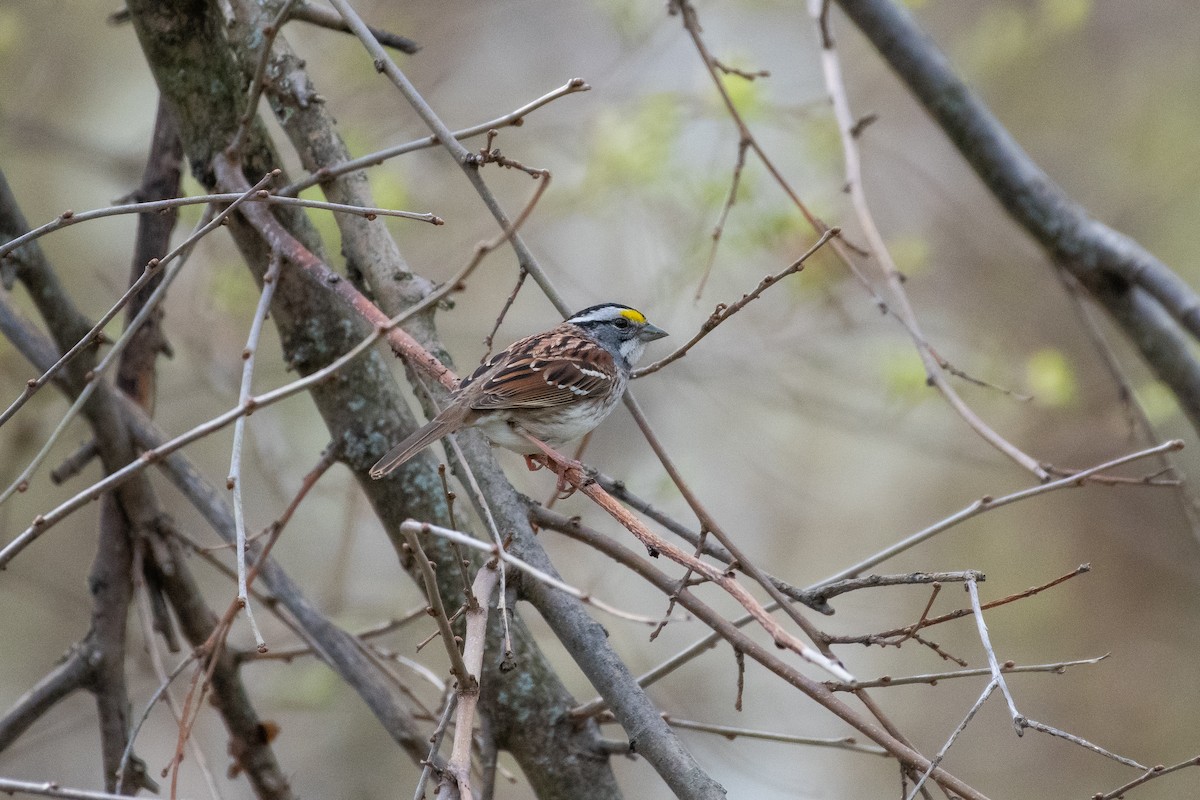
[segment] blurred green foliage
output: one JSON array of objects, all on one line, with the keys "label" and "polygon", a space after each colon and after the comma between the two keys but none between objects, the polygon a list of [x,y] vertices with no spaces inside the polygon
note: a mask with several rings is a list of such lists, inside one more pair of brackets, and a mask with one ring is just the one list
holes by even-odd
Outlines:
[{"label": "blurred green foliage", "polygon": [[[748,125],[760,120],[770,109],[771,99],[768,80],[762,78],[751,80],[739,75],[726,73],[718,70],[718,76],[726,93],[736,110]],[[715,90],[711,96],[718,107],[713,109],[713,115],[721,116],[727,113],[723,100]],[[741,60],[735,60],[726,65],[753,73],[755,68],[741,65]]]},{"label": "blurred green foliage", "polygon": [[1034,4],[1008,2],[988,3],[981,6],[976,21],[955,47],[956,60],[970,75],[985,76],[1019,62],[1026,62],[1038,58],[1063,37],[1075,33],[1091,16],[1092,0],[1041,0]]},{"label": "blurred green foliage", "polygon": [[890,397],[910,403],[914,403],[934,397],[934,393],[930,390],[924,365],[916,351],[907,340],[898,339],[887,342],[876,357],[884,386]]},{"label": "blurred green foliage", "polygon": [[674,169],[672,157],[681,129],[681,97],[669,91],[641,96],[625,107],[606,108],[597,116],[590,144],[591,150],[587,162],[586,188],[590,192],[625,191],[635,187],[652,190],[658,187]]},{"label": "blurred green foliage", "polygon": [[1065,354],[1057,348],[1043,348],[1031,354],[1026,361],[1026,380],[1029,388],[1038,403],[1044,406],[1055,408],[1062,408],[1073,404],[1077,397],[1078,389],[1074,371]]}]

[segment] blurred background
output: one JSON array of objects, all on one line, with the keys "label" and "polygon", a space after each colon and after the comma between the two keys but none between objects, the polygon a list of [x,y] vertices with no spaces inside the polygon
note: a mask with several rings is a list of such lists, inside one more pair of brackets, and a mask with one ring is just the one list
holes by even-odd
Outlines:
[{"label": "blurred background", "polygon": [[[553,172],[553,185],[522,233],[566,297],[579,308],[611,299],[636,306],[673,334],[650,357],[686,341],[719,302],[731,302],[805,251],[815,237],[759,163],[749,160],[703,295],[695,299],[737,153],[737,134],[680,22],[656,2],[357,2],[367,21],[417,40],[421,53],[398,61],[452,129],[495,118],[579,76],[593,89],[554,102],[496,140],[504,155]],[[684,359],[633,387],[696,493],[758,563],[800,586],[813,583],[973,502],[1030,486],[1033,479],[979,439],[931,388],[906,333],[834,259],[822,255],[719,329]],[[1010,678],[1020,711],[1146,764],[1172,764],[1197,754],[1200,547],[1173,489],[1091,487],[1062,491],[988,513],[879,567],[882,572],[982,569],[985,602],[1091,564],[1090,574],[987,615],[998,658],[1030,664],[1112,655],[1100,665]],[[1138,448],[1114,383],[1044,255],[1015,227],[860,36],[835,10],[832,17],[855,115],[878,114],[861,138],[867,193],[930,342],[960,370],[1033,399],[957,382],[972,409],[1037,460],[1080,469]],[[1200,16],[1174,0],[988,0],[973,3],[915,0],[906,4],[1031,156],[1095,217],[1134,237],[1196,286],[1200,245]],[[104,23],[117,5],[89,0],[0,1],[0,162],[31,224],[112,203],[138,185],[158,97],[131,28]],[[858,242],[811,24],[800,2],[698,3],[708,46],[724,63],[771,77],[726,81],[759,140],[807,204]],[[245,667],[260,714],[281,724],[277,753],[298,794],[323,798],[407,796],[417,774],[350,691],[313,658]],[[165,305],[174,358],[161,364],[157,421],[176,434],[236,404],[242,349],[258,291],[226,239],[211,236],[199,248]],[[326,613],[355,631],[423,605],[348,473],[335,467],[306,502],[274,553]],[[96,508],[77,514],[21,555],[0,580],[0,708],[11,706],[87,628]],[[1138,772],[1035,732],[1016,738],[1001,700],[994,696],[946,759],[947,768],[992,797],[1082,797],[1113,789]],[[895,765],[873,756],[684,732],[684,741],[734,798],[896,797]],[[444,152],[428,149],[370,171],[377,205],[438,213],[443,228],[386,219],[413,270],[445,281],[496,231],[475,194]],[[719,647],[650,689],[653,698],[675,717],[803,735],[842,736],[847,727],[751,664],[742,713],[734,711],[736,669],[728,647]],[[427,135],[419,120],[350,37],[293,24],[286,29],[356,155]],[[254,415],[248,429],[249,527],[257,530],[277,517],[328,440],[308,400],[299,397]],[[98,789],[100,760],[91,697],[73,696],[0,756],[0,776]],[[74,226],[41,241],[79,305],[94,319],[120,295],[128,278],[133,216]],[[517,272],[512,254],[494,253],[438,321],[461,371],[475,363]],[[987,682],[982,678],[875,692],[875,697],[921,751],[935,754]],[[622,409],[596,433],[586,459],[685,521],[692,518]],[[659,615],[663,597],[580,546],[546,531],[543,543],[568,581],[624,608]],[[920,617],[926,588],[865,591],[838,599],[827,630],[850,635],[900,627]],[[1102,326],[1160,438],[1183,437],[1182,471],[1200,475],[1195,433],[1116,331]],[[67,406],[45,390],[0,430],[0,479],[7,485],[35,454]],[[3,541],[98,475],[96,466],[66,487],[51,486],[47,471],[88,435],[76,423],[25,493],[0,506]],[[604,617],[616,648],[639,674],[705,634],[698,624],[674,623],[651,644],[645,628]],[[953,667],[912,642],[899,649],[843,649],[840,654],[857,677],[935,672]],[[530,282],[497,334],[498,346],[556,322],[554,311]],[[215,714],[204,713],[196,730],[226,799],[251,796],[244,782],[225,779],[225,735]],[[155,776],[174,751],[175,723],[157,707],[137,748]],[[986,664],[970,619],[928,632],[943,648],[977,667]],[[131,635],[131,691],[136,715],[157,686],[136,620]],[[383,641],[443,677],[447,667],[433,647],[413,654],[433,625],[422,620]],[[231,432],[223,431],[187,449],[216,484],[227,475]],[[617,762],[629,798],[670,797],[644,761]],[[6,405],[34,373],[6,341],[0,344],[0,389]],[[525,174],[488,167],[484,174],[513,213],[534,188]],[[161,491],[182,529],[205,546],[219,541],[163,481]],[[259,351],[258,392],[289,380],[270,334]],[[1188,770],[1137,789],[1138,798],[1181,797],[1197,779]],[[594,693],[548,633],[542,642],[581,701]],[[553,481],[499,455],[521,490],[548,498]],[[223,608],[235,591],[225,578],[197,564],[213,606]],[[558,507],[623,536],[579,498]],[[190,762],[182,770],[181,797],[208,794]],[[966,605],[966,594],[952,585],[939,597],[934,614]],[[398,667],[430,705],[438,693],[414,671]],[[332,220],[314,213],[333,255],[339,248]],[[271,648],[293,645],[290,633],[267,622]],[[531,797],[519,775],[498,797]],[[236,626],[230,646],[252,646],[247,629]],[[1125,473],[1141,476],[1158,468],[1144,461]]]}]

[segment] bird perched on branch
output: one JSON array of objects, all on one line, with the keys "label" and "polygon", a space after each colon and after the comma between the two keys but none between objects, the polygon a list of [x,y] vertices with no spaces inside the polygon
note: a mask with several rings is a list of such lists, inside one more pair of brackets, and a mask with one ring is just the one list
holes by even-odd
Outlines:
[{"label": "bird perched on branch", "polygon": [[391,450],[370,470],[371,478],[382,478],[442,437],[469,427],[478,428],[492,443],[528,456],[540,452],[524,433],[556,448],[593,430],[612,411],[624,391],[633,368],[648,343],[668,334],[648,321],[643,313],[622,304],[607,303],[583,309],[552,329],[521,339],[487,361],[461,382],[445,409]]}]

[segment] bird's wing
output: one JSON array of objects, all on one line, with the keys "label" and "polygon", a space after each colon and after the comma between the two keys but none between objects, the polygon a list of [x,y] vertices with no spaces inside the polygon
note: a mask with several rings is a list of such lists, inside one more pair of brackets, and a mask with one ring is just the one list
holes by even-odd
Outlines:
[{"label": "bird's wing", "polygon": [[619,374],[612,356],[573,325],[562,325],[547,334],[538,334],[519,341],[481,366],[461,384],[459,391],[471,394],[470,409],[481,410],[554,407],[571,403],[583,398],[601,396],[610,391]]}]

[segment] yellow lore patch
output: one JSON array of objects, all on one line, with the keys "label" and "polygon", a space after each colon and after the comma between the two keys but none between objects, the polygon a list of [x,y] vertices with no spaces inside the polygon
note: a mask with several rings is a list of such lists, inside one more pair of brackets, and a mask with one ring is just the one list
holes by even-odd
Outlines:
[{"label": "yellow lore patch", "polygon": [[620,311],[620,315],[629,319],[639,324],[645,324],[647,321],[646,317],[639,311],[627,308]]}]

